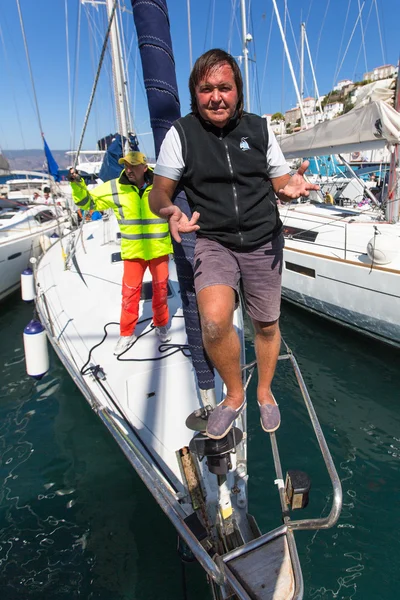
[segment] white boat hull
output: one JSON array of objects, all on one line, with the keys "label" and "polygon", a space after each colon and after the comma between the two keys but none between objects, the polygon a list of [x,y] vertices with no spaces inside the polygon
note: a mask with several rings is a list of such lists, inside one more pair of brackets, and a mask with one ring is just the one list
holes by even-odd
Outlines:
[{"label": "white boat hull", "polygon": [[37,258],[43,253],[44,245],[49,243],[43,239],[44,235],[48,237],[57,231],[57,224],[54,220],[51,224],[42,227],[36,231],[29,234],[3,241],[0,240],[0,301],[20,287],[20,277],[22,272],[30,265],[29,261],[31,257]]},{"label": "white boat hull", "polygon": [[[291,232],[285,241],[282,296],[286,299],[330,319],[391,344],[400,345],[400,256],[388,265],[372,264],[366,252],[368,242],[374,235],[374,223],[337,220],[338,222],[308,213],[304,206],[296,210],[287,211],[283,217],[285,233]],[[377,225],[379,232],[397,237],[400,230],[396,225],[382,223]],[[297,238],[293,230],[304,232],[319,233],[314,241]]]}]

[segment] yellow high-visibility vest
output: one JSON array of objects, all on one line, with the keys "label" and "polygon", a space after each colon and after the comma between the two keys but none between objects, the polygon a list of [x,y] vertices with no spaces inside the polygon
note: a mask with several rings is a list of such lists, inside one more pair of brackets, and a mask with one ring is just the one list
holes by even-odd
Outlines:
[{"label": "yellow high-visibility vest", "polygon": [[148,197],[153,185],[148,185],[143,192],[133,184],[122,184],[119,179],[111,180],[98,186],[89,192],[83,179],[78,182],[71,182],[73,199],[76,205],[85,210],[96,209],[101,211],[112,208],[118,221],[121,233],[121,259],[139,259],[149,260],[172,253],[172,248],[167,221],[158,217],[150,211]]}]

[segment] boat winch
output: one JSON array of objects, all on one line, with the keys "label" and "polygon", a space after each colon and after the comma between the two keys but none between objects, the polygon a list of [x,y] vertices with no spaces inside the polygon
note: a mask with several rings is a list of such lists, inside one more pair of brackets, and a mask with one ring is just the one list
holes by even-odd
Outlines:
[{"label": "boat winch", "polygon": [[218,440],[211,439],[201,432],[195,435],[190,442],[189,448],[192,453],[197,455],[200,461],[205,457],[207,458],[207,465],[210,472],[216,475],[226,475],[232,468],[231,454],[241,442],[243,438],[243,434],[241,430],[234,426],[226,436]]}]

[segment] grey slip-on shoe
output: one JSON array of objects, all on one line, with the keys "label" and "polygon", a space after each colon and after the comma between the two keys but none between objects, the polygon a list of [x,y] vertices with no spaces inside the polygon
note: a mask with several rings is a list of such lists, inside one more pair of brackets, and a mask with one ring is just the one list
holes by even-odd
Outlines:
[{"label": "grey slip-on shoe", "polygon": [[276,403],[272,405],[271,404],[261,405],[259,403],[260,416],[260,420],[262,428],[266,433],[271,433],[275,431],[279,428],[281,420],[280,411],[278,406]]},{"label": "grey slip-on shoe", "polygon": [[234,409],[228,406],[223,405],[223,403],[219,404],[211,413],[208,418],[206,433],[206,435],[212,439],[222,439],[229,431],[245,405],[245,400],[238,409]]}]

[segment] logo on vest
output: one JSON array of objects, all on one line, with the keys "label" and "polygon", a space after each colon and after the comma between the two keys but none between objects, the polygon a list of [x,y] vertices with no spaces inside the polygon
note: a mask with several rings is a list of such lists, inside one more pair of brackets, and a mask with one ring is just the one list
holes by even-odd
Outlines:
[{"label": "logo on vest", "polygon": [[244,151],[250,150],[250,147],[246,140],[249,139],[246,137],[242,137],[241,140],[240,144],[240,148],[243,152]]}]

